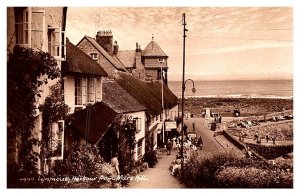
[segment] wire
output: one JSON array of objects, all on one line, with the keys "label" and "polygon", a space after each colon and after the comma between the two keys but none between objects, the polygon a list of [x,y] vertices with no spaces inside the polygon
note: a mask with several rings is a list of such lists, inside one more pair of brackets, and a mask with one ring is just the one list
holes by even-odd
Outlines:
[{"label": "wire", "polygon": [[294,40],[282,39],[268,39],[252,38],[242,38],[236,37],[238,38],[232,37],[222,37],[214,36],[210,36],[208,37],[200,37],[203,38],[209,38],[209,39],[213,38],[228,39],[241,40],[245,40],[249,41],[250,40],[265,41],[277,41],[290,42]]},{"label": "wire", "polygon": [[[129,47],[125,41],[119,37],[117,33],[114,33],[116,37],[120,40],[121,40],[121,41],[125,46],[126,47],[128,48],[130,52],[135,53],[131,48],[132,47]],[[92,11],[97,15],[97,20],[99,18],[100,20],[100,16],[98,12],[96,12],[93,8],[89,8],[93,10]],[[109,29],[112,29],[107,23],[103,22]]]}]

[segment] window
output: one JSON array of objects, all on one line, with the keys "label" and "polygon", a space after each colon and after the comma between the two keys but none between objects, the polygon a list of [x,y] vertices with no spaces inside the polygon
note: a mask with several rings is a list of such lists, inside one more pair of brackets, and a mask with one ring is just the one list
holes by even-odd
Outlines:
[{"label": "window", "polygon": [[48,27],[48,52],[53,56],[57,58],[60,58],[61,56],[61,50],[60,52],[61,45],[61,41],[60,43],[61,37],[61,28],[59,27]]},{"label": "window", "polygon": [[143,143],[143,139],[140,139],[137,144],[137,156],[139,157],[143,155],[142,152],[143,147],[142,149]]},{"label": "window", "polygon": [[75,105],[81,105],[83,104],[82,99],[82,94],[83,96],[82,89],[83,91],[82,84],[82,79],[80,78],[76,78],[75,81]]},{"label": "window", "polygon": [[160,62],[164,62],[164,58],[159,58],[158,61]]},{"label": "window", "polygon": [[54,57],[59,60],[65,60],[66,58],[66,40],[65,31],[63,31],[62,32],[61,27],[48,27],[48,52]]},{"label": "window", "polygon": [[31,46],[29,45],[28,44],[30,39],[29,32],[29,13],[27,8],[15,8],[15,19],[16,37],[16,45],[25,46]]},{"label": "window", "polygon": [[96,53],[90,53],[90,55],[93,60],[97,60],[98,58],[98,54]]},{"label": "window", "polygon": [[44,46],[45,40],[44,42],[45,36],[45,11],[43,10],[33,10],[30,8],[15,8],[15,16],[16,38],[16,45],[23,46],[21,47],[26,47],[37,48],[42,50],[45,49]]},{"label": "window", "polygon": [[86,106],[88,104],[90,105],[96,102],[97,101],[101,101],[102,99],[102,91],[101,78],[90,78],[82,77],[79,77],[75,78],[75,110],[76,112],[76,108],[82,108],[82,106]]},{"label": "window", "polygon": [[136,129],[136,131],[137,133],[141,131],[142,129],[142,123],[141,118],[133,118],[133,121],[135,125]]},{"label": "window", "polygon": [[90,103],[94,103],[95,101],[95,80],[97,79],[93,78],[88,78],[87,81],[87,88],[88,86],[87,95],[87,102]]},{"label": "window", "polygon": [[58,122],[53,125],[52,132],[52,139],[50,141],[52,152],[52,157],[57,157],[55,158],[61,159],[63,158],[64,142],[64,122],[63,120],[59,120]]}]

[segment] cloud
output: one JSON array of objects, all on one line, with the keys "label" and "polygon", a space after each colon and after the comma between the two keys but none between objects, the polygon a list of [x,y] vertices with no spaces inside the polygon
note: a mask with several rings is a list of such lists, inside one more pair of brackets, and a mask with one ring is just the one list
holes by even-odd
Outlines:
[{"label": "cloud", "polygon": [[290,42],[285,43],[279,42],[275,42],[273,43],[266,44],[254,45],[236,46],[219,48],[202,49],[194,50],[190,51],[189,54],[213,54],[217,53],[234,52],[251,50],[263,49],[272,48],[291,47],[294,45]]}]

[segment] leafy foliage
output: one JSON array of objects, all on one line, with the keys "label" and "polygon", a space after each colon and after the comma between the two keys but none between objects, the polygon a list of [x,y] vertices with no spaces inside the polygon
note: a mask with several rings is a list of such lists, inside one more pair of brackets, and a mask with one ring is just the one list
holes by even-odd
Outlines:
[{"label": "leafy foliage", "polygon": [[152,168],[157,164],[158,160],[157,161],[156,151],[152,150],[148,151],[144,154],[144,161],[148,163],[149,167]]},{"label": "leafy foliage", "polygon": [[215,153],[202,153],[200,156],[195,153],[191,154],[190,160],[184,165],[184,183],[189,187],[232,187],[230,188],[239,187],[248,187],[246,188],[255,187],[263,188],[272,187],[292,187],[293,183],[293,167],[286,164],[270,165],[258,160],[241,157],[231,153],[221,152]]},{"label": "leafy foliage", "polygon": [[120,119],[115,121],[113,125],[113,130],[117,135],[118,133],[118,153],[119,157],[120,171],[122,174],[126,174],[130,172],[133,167],[134,163],[134,161],[133,156],[136,143],[135,136],[136,132],[136,128],[135,124],[131,118],[127,117],[126,116],[124,121]]},{"label": "leafy foliage", "polygon": [[44,164],[43,158],[44,159],[48,159],[49,161],[50,157],[57,151],[52,151],[51,145],[50,147],[49,145],[50,141],[55,142],[56,141],[51,133],[52,124],[57,121],[65,118],[68,112],[68,107],[64,102],[64,97],[61,82],[57,82],[56,84],[50,87],[51,95],[45,98],[45,103],[38,108],[43,112],[42,118],[43,126],[42,131],[41,154],[42,164]]},{"label": "leafy foliage", "polygon": [[[19,148],[18,164],[14,164],[8,163],[8,172],[10,175],[19,176],[25,175],[30,176],[37,174],[37,166],[38,154],[33,151],[33,146],[37,146],[40,144],[38,140],[32,137],[31,131],[34,127],[34,124],[37,107],[37,98],[41,96],[42,91],[39,87],[48,83],[48,79],[54,80],[60,76],[60,72],[55,59],[48,53],[41,51],[34,50],[30,48],[24,48],[16,46],[13,52],[9,57],[9,60],[7,66],[7,110],[8,132],[8,144],[13,146],[17,139],[20,144]],[[8,177],[8,186],[12,186],[16,182],[14,177]],[[7,151],[9,156],[11,151]]]},{"label": "leafy foliage", "polygon": [[95,177],[99,177],[104,174],[104,175],[108,176],[110,174],[109,170],[105,170],[105,164],[106,164],[101,156],[100,156],[98,147],[95,146],[88,143],[79,142],[75,142],[70,149],[66,154],[64,160],[62,161],[57,161],[57,165],[53,169],[55,174],[61,176],[80,176]]}]

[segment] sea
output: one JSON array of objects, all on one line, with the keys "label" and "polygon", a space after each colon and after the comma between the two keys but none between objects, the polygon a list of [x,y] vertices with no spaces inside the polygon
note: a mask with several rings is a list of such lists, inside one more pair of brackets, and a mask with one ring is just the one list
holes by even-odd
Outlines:
[{"label": "sea", "polygon": [[[192,92],[192,88],[193,86],[191,81],[186,81],[186,87],[184,95],[186,97],[220,97],[243,98],[282,98],[286,99],[293,98],[293,80],[227,80],[225,81],[194,81],[194,85],[196,89],[195,93]],[[182,96],[182,81],[168,81],[168,85],[172,92],[178,97]]]}]

